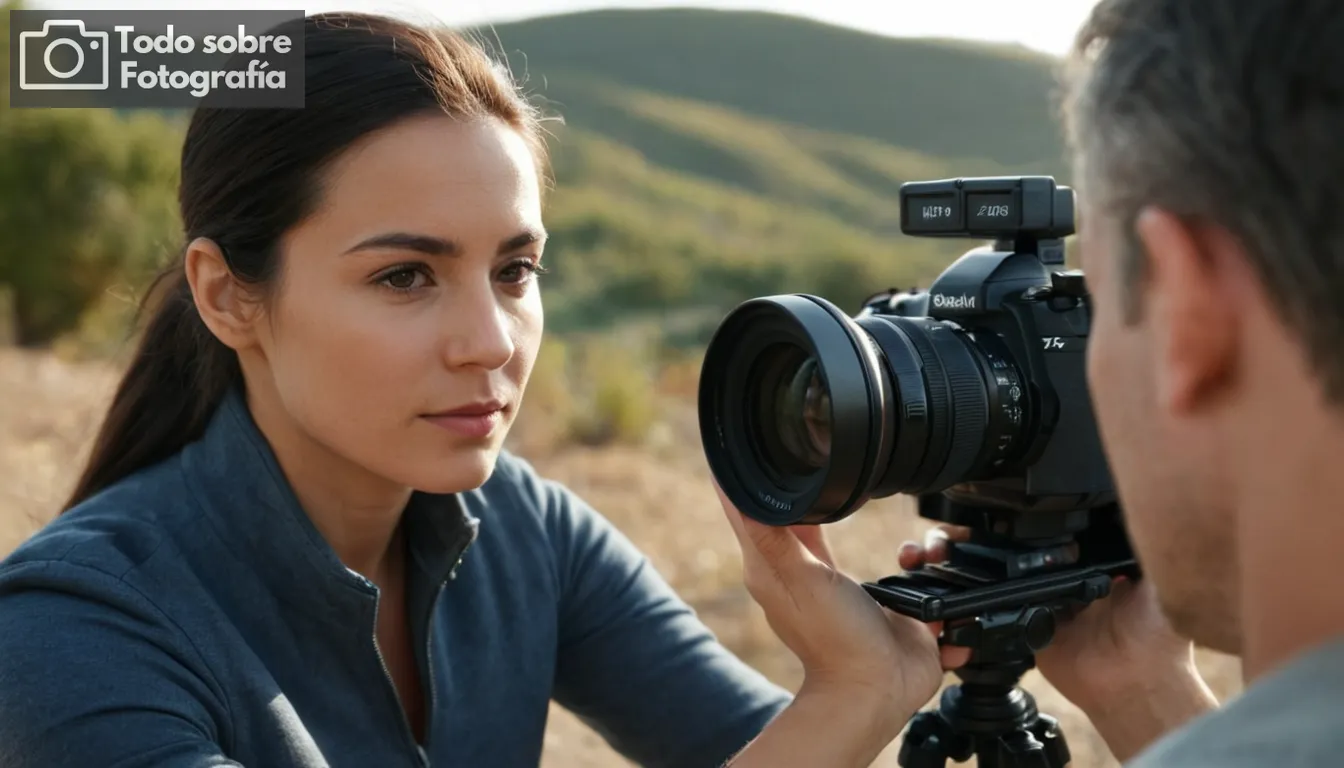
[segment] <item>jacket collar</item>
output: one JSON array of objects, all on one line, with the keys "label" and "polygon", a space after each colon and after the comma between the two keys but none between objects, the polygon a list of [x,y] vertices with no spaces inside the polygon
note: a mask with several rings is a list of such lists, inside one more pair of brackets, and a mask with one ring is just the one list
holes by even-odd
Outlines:
[{"label": "jacket collar", "polygon": [[[240,387],[231,388],[213,415],[202,438],[186,447],[181,454],[182,467],[208,522],[231,551],[229,559],[259,575],[276,596],[301,612],[320,619],[348,623],[353,608],[363,608],[376,593],[370,581],[346,567],[310,520],[282,472],[270,446],[253,419]],[[457,496],[414,492],[403,514],[410,551],[409,593],[418,602],[431,601],[441,585],[452,576],[464,552],[476,538],[480,521],[466,510]],[[433,607],[422,605],[416,613]]]}]

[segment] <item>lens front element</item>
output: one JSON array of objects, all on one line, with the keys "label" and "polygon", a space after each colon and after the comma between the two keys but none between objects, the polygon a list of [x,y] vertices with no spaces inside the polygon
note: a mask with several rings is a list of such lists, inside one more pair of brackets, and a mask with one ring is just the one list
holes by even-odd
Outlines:
[{"label": "lens front element", "polygon": [[780,344],[773,352],[763,357],[763,376],[754,389],[754,399],[761,411],[759,440],[765,453],[773,465],[772,470],[780,474],[807,474],[824,468],[830,456],[831,436],[831,406],[829,390],[821,376],[819,361],[800,348]]},{"label": "lens front element", "polygon": [[916,494],[934,492],[984,476],[1019,451],[1026,442],[1025,381],[1001,341],[991,335],[981,340],[954,323],[934,319],[872,314],[853,319],[819,296],[795,295],[751,299],[729,314],[710,343],[702,369],[699,402],[702,438],[710,468],[729,499],[745,514],[768,524],[825,523],[842,519],[871,499],[899,493]]}]

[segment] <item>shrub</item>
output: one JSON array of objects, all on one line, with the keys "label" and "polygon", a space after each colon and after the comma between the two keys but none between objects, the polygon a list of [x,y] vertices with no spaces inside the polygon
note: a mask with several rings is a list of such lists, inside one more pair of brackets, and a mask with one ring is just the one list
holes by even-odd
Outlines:
[{"label": "shrub", "polygon": [[125,119],[105,110],[11,110],[0,123],[0,230],[6,233],[0,253],[0,282],[13,288],[14,333],[19,344],[41,345],[77,328],[84,313],[101,300],[111,285],[129,283],[137,289],[174,246],[178,233],[174,198],[178,129],[153,113]]},{"label": "shrub", "polygon": [[548,451],[569,438],[570,424],[574,416],[575,400],[572,378],[569,371],[570,349],[561,338],[551,335],[544,338],[523,397],[521,409],[510,437],[516,449],[524,453],[534,453]]},{"label": "shrub", "polygon": [[645,356],[636,351],[636,344],[612,336],[590,338],[584,343],[575,383],[576,389],[584,394],[584,405],[571,422],[570,436],[576,441],[590,445],[614,443],[642,443],[649,435],[656,421],[656,385]]}]

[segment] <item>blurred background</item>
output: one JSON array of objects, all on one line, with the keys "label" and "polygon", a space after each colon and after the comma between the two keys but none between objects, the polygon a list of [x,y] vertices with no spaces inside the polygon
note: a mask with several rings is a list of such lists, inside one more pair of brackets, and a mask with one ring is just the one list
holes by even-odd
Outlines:
[{"label": "blurred background", "polygon": [[[556,181],[546,212],[549,274],[542,284],[549,334],[510,444],[545,473],[570,485],[630,535],[729,647],[786,687],[797,685],[799,669],[742,588],[736,544],[717,507],[700,447],[694,399],[703,345],[725,312],[747,297],[784,292],[818,293],[850,311],[879,289],[922,287],[975,242],[902,238],[895,194],[905,180],[1024,173],[1070,178],[1056,117],[1055,66],[1091,5],[1090,0],[942,0],[937,3],[701,0],[694,7],[584,0],[414,1],[275,4],[271,6],[376,11],[469,28],[514,70],[531,95],[565,123],[551,125]],[[148,277],[181,246],[175,204],[178,155],[186,113],[143,111],[9,109],[7,71],[0,100],[0,558],[49,519],[70,488],[134,338],[133,315]],[[874,579],[894,572],[897,546],[927,528],[904,498],[879,501],[827,530],[843,566],[858,579]],[[628,766],[583,724],[556,708],[543,766]],[[1025,684],[1065,726],[1078,768],[1116,765],[1086,720],[1033,672]],[[1220,697],[1239,689],[1237,660],[1201,651],[1201,666]],[[118,8],[191,7],[191,2],[127,2]],[[265,7],[267,3],[214,2],[210,8]],[[32,8],[90,7],[73,3],[26,2]],[[877,765],[896,766],[896,743]]]}]

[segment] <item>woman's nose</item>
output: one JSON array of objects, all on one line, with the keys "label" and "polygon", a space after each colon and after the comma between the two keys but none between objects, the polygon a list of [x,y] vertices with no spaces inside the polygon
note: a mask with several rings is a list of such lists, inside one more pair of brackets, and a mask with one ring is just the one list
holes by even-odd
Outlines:
[{"label": "woman's nose", "polygon": [[445,311],[445,359],[450,367],[474,366],[489,370],[501,368],[512,358],[515,347],[511,332],[514,320],[490,290],[473,290],[468,296],[464,291]]}]

